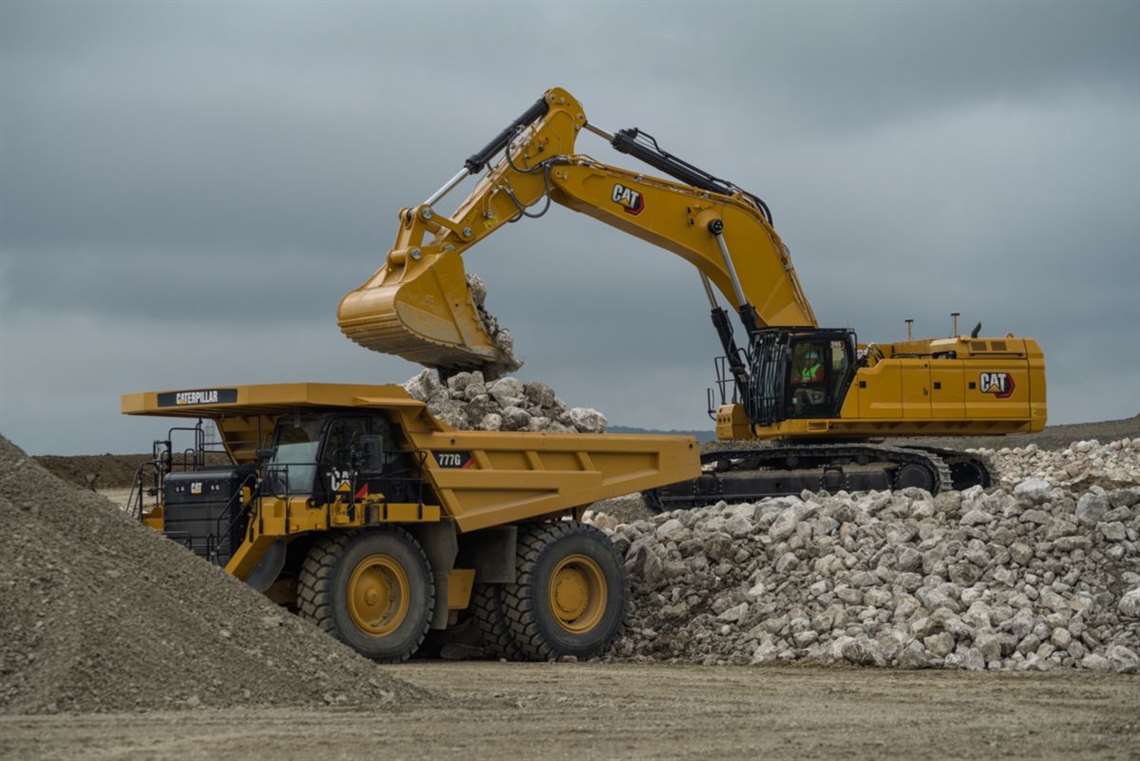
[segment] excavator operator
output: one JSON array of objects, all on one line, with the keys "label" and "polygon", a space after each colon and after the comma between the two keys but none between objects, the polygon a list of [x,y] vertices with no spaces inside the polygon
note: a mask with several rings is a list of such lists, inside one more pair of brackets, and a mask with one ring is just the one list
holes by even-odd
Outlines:
[{"label": "excavator operator", "polygon": [[800,366],[797,373],[797,382],[803,384],[812,384],[821,382],[824,378],[824,372],[819,353],[816,349],[811,348],[801,356]]},{"label": "excavator operator", "polygon": [[826,372],[820,350],[812,344],[802,345],[803,351],[795,353],[791,382],[795,388],[792,397],[792,402],[797,415],[805,414],[811,408],[824,404],[827,398],[826,387]]}]

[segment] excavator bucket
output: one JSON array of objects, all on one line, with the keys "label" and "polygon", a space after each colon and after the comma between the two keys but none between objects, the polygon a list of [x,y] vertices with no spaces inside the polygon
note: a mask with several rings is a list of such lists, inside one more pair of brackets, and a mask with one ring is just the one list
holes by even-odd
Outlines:
[{"label": "excavator bucket", "polygon": [[[396,355],[427,366],[450,369],[479,369],[493,374],[518,368],[507,343],[469,287],[460,254],[505,224],[518,218],[525,208],[548,195],[550,176],[541,163],[552,157],[573,155],[575,134],[587,121],[579,103],[564,89],[553,87],[464,164],[464,168],[434,195],[415,208],[400,211],[397,238],[383,266],[366,282],[343,297],[338,310],[338,323],[345,336],[367,348]],[[503,156],[450,217],[436,213],[434,205],[464,178],[478,176],[501,152]]]},{"label": "excavator bucket", "polygon": [[461,256],[455,251],[435,251],[429,246],[417,250],[419,257],[393,250],[386,263],[367,282],[343,297],[338,309],[338,323],[344,335],[365,348],[396,355],[425,366],[455,369],[476,369],[510,362],[510,358],[495,344],[468,284]]}]

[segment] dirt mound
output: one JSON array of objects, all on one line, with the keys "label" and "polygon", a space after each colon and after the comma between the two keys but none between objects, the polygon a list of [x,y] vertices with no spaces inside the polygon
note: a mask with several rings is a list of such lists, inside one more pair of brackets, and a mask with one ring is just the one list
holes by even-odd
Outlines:
[{"label": "dirt mound", "polygon": [[88,476],[95,475],[94,488],[126,488],[131,486],[138,468],[143,463],[153,458],[149,454],[112,454],[108,453],[100,455],[80,455],[72,456],[44,455],[33,458],[42,466],[57,477],[82,487],[89,487]]},{"label": "dirt mound", "polygon": [[305,706],[331,704],[402,705],[431,698],[429,694],[396,678],[225,573],[122,514],[103,498],[59,480],[12,443],[0,438],[0,611],[0,712],[121,711],[204,706]]},{"label": "dirt mound", "polygon": [[[152,460],[153,454],[114,454],[108,453],[100,455],[79,455],[71,456],[47,455],[35,456],[35,460],[50,472],[61,479],[85,488],[105,489],[130,488],[133,484],[139,466]],[[230,465],[229,459],[223,454],[211,454],[206,457],[206,465]]]}]

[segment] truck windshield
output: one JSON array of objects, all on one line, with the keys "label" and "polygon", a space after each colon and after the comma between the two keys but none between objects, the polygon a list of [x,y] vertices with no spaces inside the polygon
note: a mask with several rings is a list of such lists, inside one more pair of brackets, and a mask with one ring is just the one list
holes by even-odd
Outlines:
[{"label": "truck windshield", "polygon": [[285,490],[292,494],[311,494],[317,467],[316,461],[320,442],[321,432],[325,418],[319,415],[294,415],[278,419],[274,435],[274,454],[268,465],[268,471],[276,489]]}]

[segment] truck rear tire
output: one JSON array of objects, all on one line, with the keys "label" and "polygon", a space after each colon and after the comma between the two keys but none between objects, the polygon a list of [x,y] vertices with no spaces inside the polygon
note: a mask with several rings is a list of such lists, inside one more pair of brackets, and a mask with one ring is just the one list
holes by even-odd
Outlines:
[{"label": "truck rear tire", "polygon": [[624,622],[626,606],[626,580],[622,561],[608,537],[596,528],[575,522],[562,521],[519,528],[516,583],[502,586],[502,600],[514,640],[527,659],[546,660],[567,655],[585,658],[601,655],[619,635]]},{"label": "truck rear tire", "polygon": [[359,532],[334,532],[318,540],[310,550],[303,564],[298,582],[298,604],[301,615],[366,657],[387,662],[405,661],[419,649],[430,626],[436,591],[429,561],[416,539],[401,528],[390,529]]},{"label": "truck rear tire", "polygon": [[471,613],[479,629],[483,648],[488,656],[515,661],[526,660],[526,656],[516,642],[503,606],[501,584],[488,584],[476,583],[470,605]]}]

